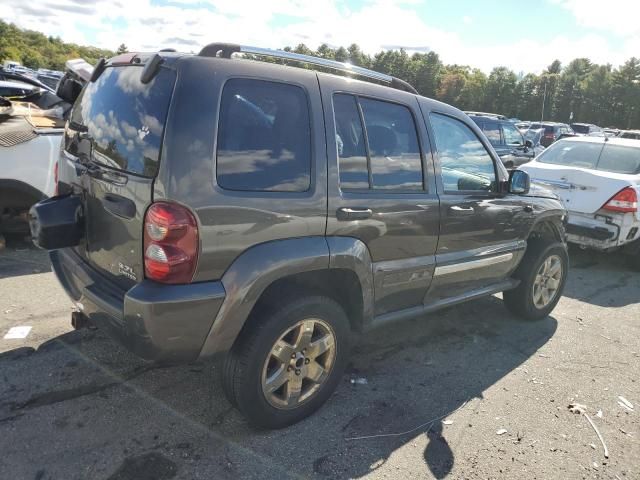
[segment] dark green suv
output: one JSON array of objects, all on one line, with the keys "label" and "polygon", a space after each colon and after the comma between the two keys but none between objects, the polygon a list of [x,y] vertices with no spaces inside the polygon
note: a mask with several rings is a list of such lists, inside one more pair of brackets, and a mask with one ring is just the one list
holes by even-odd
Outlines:
[{"label": "dark green suv", "polygon": [[[36,205],[31,212],[32,233],[38,245],[49,250],[55,274],[77,306],[72,322],[79,328],[89,322],[107,330],[140,357],[158,361],[187,362],[218,355],[225,357],[223,385],[229,398],[256,426],[281,427],[304,418],[322,405],[337,386],[347,363],[350,339],[373,327],[426,313],[464,301],[504,291],[505,304],[520,317],[537,320],[549,314],[561,296],[567,273],[563,205],[549,191],[530,189],[528,174],[518,171],[509,174],[479,128],[458,109],[420,96],[402,80],[349,65],[291,53],[213,43],[197,55],[171,53],[125,54],[100,63],[76,103],[67,126],[59,164],[59,196]],[[247,59],[237,56],[270,57],[351,73],[369,81]]]}]

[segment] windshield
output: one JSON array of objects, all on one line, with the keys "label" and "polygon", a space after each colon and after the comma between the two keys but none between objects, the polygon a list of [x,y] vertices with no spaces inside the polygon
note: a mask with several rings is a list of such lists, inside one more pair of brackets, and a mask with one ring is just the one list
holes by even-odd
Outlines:
[{"label": "windshield", "polygon": [[604,143],[579,142],[563,140],[552,145],[542,153],[538,159],[540,163],[545,163],[578,167],[624,174],[640,174],[640,148]]},{"label": "windshield", "polygon": [[523,132],[523,136],[526,140],[530,140],[531,141],[533,145],[537,145],[539,143],[543,133],[544,129],[540,128],[536,129],[529,129]]}]

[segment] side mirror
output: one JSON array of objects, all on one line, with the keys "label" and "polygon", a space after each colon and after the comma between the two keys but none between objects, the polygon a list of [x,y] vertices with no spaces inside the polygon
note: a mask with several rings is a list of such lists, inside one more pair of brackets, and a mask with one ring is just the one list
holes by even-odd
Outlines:
[{"label": "side mirror", "polygon": [[528,139],[524,141],[524,146],[528,148],[533,148],[533,142],[530,140]]},{"label": "side mirror", "polygon": [[530,189],[530,177],[528,173],[524,171],[520,170],[514,170],[510,172],[509,181],[509,192],[513,194],[519,194],[524,195],[528,193]]}]

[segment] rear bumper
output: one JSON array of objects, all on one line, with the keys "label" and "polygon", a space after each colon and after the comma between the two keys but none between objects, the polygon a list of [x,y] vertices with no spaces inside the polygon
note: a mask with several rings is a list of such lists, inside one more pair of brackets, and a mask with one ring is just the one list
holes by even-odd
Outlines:
[{"label": "rear bumper", "polygon": [[621,213],[600,211],[593,214],[587,214],[570,211],[568,215],[568,223],[566,227],[567,235],[567,241],[583,246],[604,251],[610,251],[627,245],[640,239],[640,222],[633,213]]},{"label": "rear bumper", "polygon": [[217,313],[225,298],[225,292],[221,282],[205,282],[186,285],[163,285],[146,280],[125,291],[106,279],[70,249],[50,251],[52,267],[58,279],[69,296],[94,324],[104,329],[139,357],[149,360],[177,363],[189,362],[197,359]]}]

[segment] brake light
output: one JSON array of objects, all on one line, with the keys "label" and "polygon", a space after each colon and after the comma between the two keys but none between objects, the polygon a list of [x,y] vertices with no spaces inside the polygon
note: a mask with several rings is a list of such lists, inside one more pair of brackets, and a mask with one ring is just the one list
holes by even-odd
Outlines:
[{"label": "brake light", "polygon": [[144,261],[146,278],[163,283],[172,284],[188,283],[192,280],[196,267],[198,255],[198,229],[196,219],[188,209],[180,205],[167,202],[158,202],[152,204],[146,212],[144,226]]},{"label": "brake light", "polygon": [[636,190],[632,187],[626,187],[604,204],[602,208],[606,210],[626,213],[631,212],[638,212],[638,202]]}]

